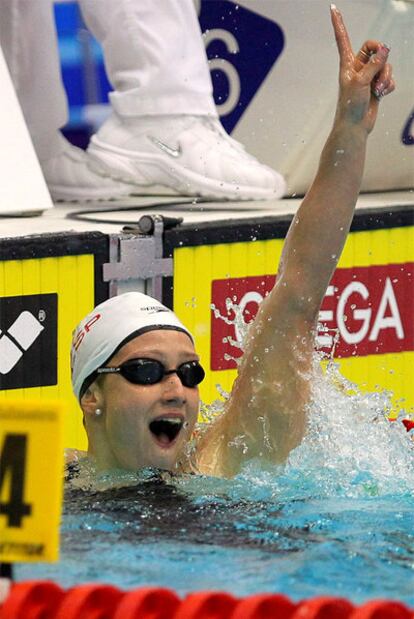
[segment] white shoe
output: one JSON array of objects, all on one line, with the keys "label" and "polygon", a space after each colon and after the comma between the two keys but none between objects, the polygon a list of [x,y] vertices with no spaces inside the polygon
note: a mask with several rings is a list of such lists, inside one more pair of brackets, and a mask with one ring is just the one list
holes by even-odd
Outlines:
[{"label": "white shoe", "polygon": [[172,116],[147,116],[139,118],[121,118],[113,113],[92,138],[88,148],[88,153],[106,173],[115,179],[140,186],[159,185],[172,189],[183,195],[199,195],[212,198],[245,200],[272,199],[280,198],[286,190],[286,183],[281,175],[245,152],[243,146],[228,136],[217,119],[207,116],[176,115]]},{"label": "white shoe", "polygon": [[45,179],[53,201],[73,201],[108,200],[130,195],[133,187],[124,183],[116,182],[112,179],[103,177],[104,171],[99,174],[92,168],[89,156],[85,151],[72,145],[62,135],[62,151],[50,159],[40,162]]}]

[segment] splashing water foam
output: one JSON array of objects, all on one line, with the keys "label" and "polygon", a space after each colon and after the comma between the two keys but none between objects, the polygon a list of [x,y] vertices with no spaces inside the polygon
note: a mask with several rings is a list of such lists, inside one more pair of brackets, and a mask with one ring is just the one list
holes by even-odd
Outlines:
[{"label": "splashing water foam", "polygon": [[[334,347],[329,356],[315,350],[313,367],[310,378],[312,382],[312,397],[309,407],[307,432],[301,444],[290,455],[286,464],[282,467],[272,466],[270,471],[259,462],[250,462],[244,469],[238,480],[261,485],[268,484],[269,491],[279,493],[283,486],[295,486],[294,492],[296,497],[299,490],[312,489],[311,494],[353,496],[373,496],[389,494],[414,493],[414,442],[400,421],[405,415],[403,410],[399,411],[398,418],[392,422],[388,419],[392,413],[391,393],[384,391],[366,393],[342,375],[339,363],[333,359]],[[242,349],[248,330],[242,311],[232,299],[226,299],[227,316],[222,316],[216,308],[212,306],[215,316],[234,326],[237,335],[236,348]],[[228,395],[218,386],[219,393],[225,399],[216,401],[209,407],[203,406],[203,418],[208,421],[222,412]],[[229,318],[230,311],[234,313],[234,319]],[[228,338],[229,344],[234,341]],[[235,362],[240,363],[239,357]]]},{"label": "splashing water foam", "polygon": [[[324,375],[315,368],[313,382],[313,395],[308,414],[308,430],[301,446],[292,453],[289,459],[288,468],[304,470],[322,480],[341,483],[343,493],[350,494],[358,493],[360,489],[374,493],[383,493],[414,490],[414,445],[400,420],[390,422],[389,417],[392,411],[391,394],[387,392],[364,393],[341,374],[339,364],[330,359]],[[315,352],[315,366],[320,364],[320,355]],[[404,412],[400,411],[400,417],[404,417]]]}]

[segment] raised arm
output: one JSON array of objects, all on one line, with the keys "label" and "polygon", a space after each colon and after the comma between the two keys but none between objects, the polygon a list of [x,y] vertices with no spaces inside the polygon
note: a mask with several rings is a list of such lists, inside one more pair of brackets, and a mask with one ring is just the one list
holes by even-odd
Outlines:
[{"label": "raised arm", "polygon": [[387,63],[389,47],[376,41],[367,41],[355,57],[340,12],[332,5],[331,16],[340,58],[339,95],[334,125],[322,152],[318,172],[293,221],[287,236],[277,277],[289,286],[289,294],[294,302],[299,300],[300,310],[310,320],[315,320],[324,295],[343,248],[351,223],[363,173],[367,138],[374,126],[381,97],[394,89],[390,67]]},{"label": "raised arm", "polygon": [[198,467],[201,472],[227,476],[237,473],[244,461],[257,457],[276,463],[284,461],[292,449],[300,443],[306,428],[306,408],[310,394],[309,375],[314,347],[315,329],[319,309],[348,234],[362,178],[368,134],[374,126],[381,97],[394,90],[391,67],[387,62],[389,47],[376,41],[367,41],[355,56],[340,11],[331,4],[331,18],[339,54],[339,95],[333,127],[323,150],[317,174],[291,224],[285,242],[274,288],[262,303],[257,316],[249,331],[244,354],[226,411],[207,431],[199,446]]}]

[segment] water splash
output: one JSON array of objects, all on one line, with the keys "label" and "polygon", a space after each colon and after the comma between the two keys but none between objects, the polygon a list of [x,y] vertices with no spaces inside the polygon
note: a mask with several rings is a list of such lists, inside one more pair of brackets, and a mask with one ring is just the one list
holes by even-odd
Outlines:
[{"label": "water splash", "polygon": [[290,456],[286,469],[287,474],[300,470],[320,485],[320,489],[349,496],[367,493],[378,494],[414,491],[414,444],[401,421],[405,411],[400,411],[399,418],[393,423],[388,419],[392,413],[391,394],[385,391],[365,393],[341,374],[339,364],[330,360],[324,374],[319,369],[320,355],[315,354],[315,369],[312,384],[312,401],[309,407],[307,433],[302,443]]},{"label": "water splash", "polygon": [[[288,495],[294,485],[294,492],[330,496],[334,495],[355,496],[414,493],[414,442],[401,421],[407,414],[401,408],[395,421],[391,422],[390,417],[396,417],[391,401],[392,393],[382,390],[366,393],[341,374],[340,363],[334,360],[335,349],[339,338],[339,331],[329,335],[332,345],[329,355],[315,350],[312,370],[309,377],[312,383],[312,397],[308,412],[308,425],[307,432],[300,446],[293,451],[284,467],[266,466],[261,462],[248,462],[238,479],[244,482],[243,491],[245,497],[252,485],[256,488],[268,483],[271,495],[280,493],[283,486],[289,486]],[[227,298],[226,303],[227,316],[221,316],[219,310],[214,308],[215,316],[234,326],[237,338],[236,348],[243,349],[249,326],[245,321],[242,309],[237,304],[235,299]],[[204,418],[210,421],[224,409],[224,402],[216,401],[212,406],[212,415],[204,404]],[[327,328],[318,324],[317,332],[320,338],[326,336]],[[242,435],[233,440],[242,450],[244,444]],[[241,359],[237,358],[235,363],[240,364]],[[228,318],[232,311],[234,318]],[[325,371],[320,370],[325,365]],[[237,494],[237,484],[234,488]]]}]

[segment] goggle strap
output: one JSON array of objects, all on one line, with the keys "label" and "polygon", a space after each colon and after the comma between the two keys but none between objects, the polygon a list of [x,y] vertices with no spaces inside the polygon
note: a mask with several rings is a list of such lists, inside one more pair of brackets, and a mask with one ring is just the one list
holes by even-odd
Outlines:
[{"label": "goggle strap", "polygon": [[118,373],[121,371],[121,367],[102,367],[104,368],[99,368],[96,370],[98,374],[109,373]]}]

